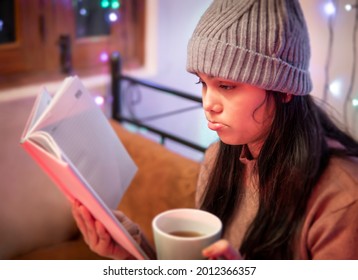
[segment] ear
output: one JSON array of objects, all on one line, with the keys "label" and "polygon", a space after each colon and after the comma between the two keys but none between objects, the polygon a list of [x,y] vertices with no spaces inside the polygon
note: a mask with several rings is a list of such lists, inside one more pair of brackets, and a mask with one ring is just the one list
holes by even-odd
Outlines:
[{"label": "ear", "polygon": [[282,99],[283,103],[287,103],[291,101],[293,97],[293,95],[291,94],[285,94]]}]

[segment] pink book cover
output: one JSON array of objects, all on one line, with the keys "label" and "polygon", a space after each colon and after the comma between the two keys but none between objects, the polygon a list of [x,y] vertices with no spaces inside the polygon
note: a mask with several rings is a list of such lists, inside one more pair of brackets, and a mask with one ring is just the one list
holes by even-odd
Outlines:
[{"label": "pink book cover", "polygon": [[27,152],[62,191],[69,200],[77,199],[89,210],[94,217],[102,223],[114,239],[137,259],[148,259],[148,257],[114,215],[111,209],[115,209],[137,170],[137,167],[114,132],[106,118],[77,77],[72,77],[65,82],[60,94],[52,98],[45,90],[38,97],[25,127],[20,143]]}]

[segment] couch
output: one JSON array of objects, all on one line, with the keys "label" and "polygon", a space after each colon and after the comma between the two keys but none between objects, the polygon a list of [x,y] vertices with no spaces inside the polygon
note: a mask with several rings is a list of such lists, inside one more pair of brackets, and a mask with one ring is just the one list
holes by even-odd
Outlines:
[{"label": "couch", "polygon": [[[129,188],[118,207],[122,211],[131,219],[139,224],[151,243],[153,244],[153,237],[151,227],[151,221],[156,214],[169,209],[184,207],[194,208],[194,200],[195,188],[199,170],[199,162],[188,159],[167,149],[159,144],[140,135],[129,131],[121,126],[117,121],[109,120],[112,126],[138,167],[138,171]],[[77,228],[70,213],[70,207],[63,195],[59,194],[54,197],[60,201],[61,211],[57,210],[56,217],[60,216],[58,224],[51,224],[47,234],[40,240],[36,239],[22,251],[18,249],[12,256],[8,254],[9,258],[26,260],[35,259],[50,259],[54,260],[61,259],[103,259],[89,250]],[[40,210],[52,212],[51,205],[44,203],[44,208]],[[46,232],[46,222],[39,225],[41,232]],[[51,232],[56,232],[56,239],[51,236]],[[32,241],[27,239],[27,243]]]}]

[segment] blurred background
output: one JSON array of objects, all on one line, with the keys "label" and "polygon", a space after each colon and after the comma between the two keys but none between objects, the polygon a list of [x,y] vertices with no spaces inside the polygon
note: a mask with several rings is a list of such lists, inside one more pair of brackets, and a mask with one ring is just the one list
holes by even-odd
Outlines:
[{"label": "blurred background", "polygon": [[[59,1],[41,0],[0,0],[0,102],[35,95],[44,83],[50,91],[55,91],[58,84],[65,76],[73,74],[79,75],[94,94],[98,104],[109,102],[109,72],[108,61],[111,53],[116,50],[121,54],[124,70],[129,75],[157,82],[200,97],[200,87],[195,84],[196,78],[185,72],[186,52],[186,44],[200,16],[209,5],[212,0],[63,0]],[[357,61],[357,23],[358,0],[299,0],[306,18],[311,38],[312,55],[310,68],[314,85],[312,93],[341,125],[353,135],[358,136],[358,95],[356,67]],[[154,126],[168,129],[193,141],[206,146],[216,139],[216,135],[208,130],[201,110],[192,109],[182,113],[174,128],[172,123],[177,116],[150,120]],[[127,109],[137,117],[145,119],[155,114],[163,114],[179,106],[177,100],[161,95],[157,96],[140,92],[126,98]],[[201,157],[170,145],[169,147],[196,159]]]}]

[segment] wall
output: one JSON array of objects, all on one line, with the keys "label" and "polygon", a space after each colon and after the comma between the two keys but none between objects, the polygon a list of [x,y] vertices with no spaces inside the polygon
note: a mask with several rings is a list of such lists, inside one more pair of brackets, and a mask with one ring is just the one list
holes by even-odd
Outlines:
[{"label": "wall", "polygon": [[[348,12],[344,9],[346,4],[354,4],[355,0],[342,0],[338,1],[322,0],[300,0],[302,7],[305,14],[310,34],[312,54],[310,68],[312,75],[314,86],[312,94],[328,103],[327,110],[340,122],[345,124],[356,138],[358,138],[358,107],[353,107],[352,102],[352,98],[358,98],[358,85],[357,74],[354,72],[354,82],[352,88],[352,95],[345,105],[345,100],[348,94],[352,73],[352,66],[357,64],[357,58],[354,62],[353,49],[353,41],[352,41],[354,29],[356,10]],[[331,18],[325,13],[326,3],[334,3],[336,8],[336,12]],[[330,19],[332,22],[332,34],[331,55],[329,55],[329,42],[330,38],[329,23]],[[328,76],[325,75],[325,69],[327,61],[327,55],[330,62]],[[326,78],[328,89],[325,96],[325,90]],[[347,118],[345,121],[345,113]],[[357,39],[354,43],[357,44]]]}]

